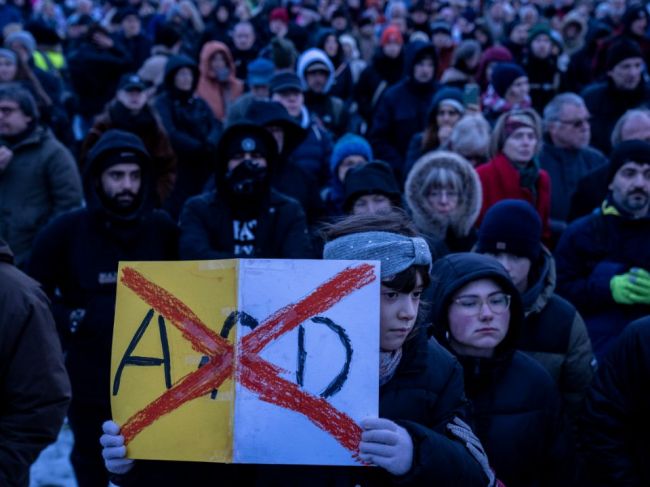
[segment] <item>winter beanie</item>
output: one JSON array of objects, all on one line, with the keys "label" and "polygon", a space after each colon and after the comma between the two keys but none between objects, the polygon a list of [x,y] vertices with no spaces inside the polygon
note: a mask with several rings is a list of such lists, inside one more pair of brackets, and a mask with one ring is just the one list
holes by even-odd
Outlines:
[{"label": "winter beanie", "polygon": [[504,252],[527,258],[533,261],[537,259],[541,250],[542,222],[534,207],[528,201],[508,199],[499,202],[491,207],[487,212],[479,230],[477,248],[477,252],[496,254]]},{"label": "winter beanie", "polygon": [[344,135],[338,140],[333,149],[330,160],[330,170],[331,174],[336,174],[339,165],[344,159],[352,155],[358,155],[364,157],[367,161],[371,161],[373,157],[372,149],[370,145],[363,137],[350,133]]},{"label": "winter beanie", "polygon": [[642,140],[628,140],[620,143],[614,147],[610,157],[609,176],[607,181],[611,182],[619,169],[627,162],[636,162],[640,164],[650,164],[650,143]]},{"label": "winter beanie", "polygon": [[403,37],[398,27],[394,25],[389,25],[391,26],[386,27],[381,35],[380,44],[382,47],[391,42],[395,42],[401,45],[404,43]]},{"label": "winter beanie", "polygon": [[639,46],[635,41],[623,38],[617,41],[610,46],[607,52],[606,63],[606,68],[608,71],[614,68],[618,64],[626,59],[635,58],[643,58],[643,56]]},{"label": "winter beanie", "polygon": [[508,62],[504,63],[499,63],[492,69],[491,83],[498,95],[503,98],[512,84],[519,78],[528,76],[527,75],[523,68],[517,64]]},{"label": "winter beanie", "polygon": [[392,169],[387,163],[380,161],[372,161],[365,165],[352,168],[346,175],[344,186],[344,197],[343,208],[346,213],[350,213],[355,201],[362,196],[373,194],[380,194],[389,198],[394,206],[400,206],[400,199],[401,195],[400,190]]},{"label": "winter beanie", "polygon": [[7,36],[4,43],[4,47],[9,47],[16,43],[22,45],[31,55],[36,48],[36,42],[33,36],[30,32],[24,31],[17,31]]}]

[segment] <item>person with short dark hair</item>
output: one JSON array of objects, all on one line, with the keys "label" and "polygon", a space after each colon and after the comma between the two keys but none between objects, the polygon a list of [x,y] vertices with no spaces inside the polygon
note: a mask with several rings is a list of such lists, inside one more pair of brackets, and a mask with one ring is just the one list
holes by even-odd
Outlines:
[{"label": "person with short dark hair", "polygon": [[13,249],[17,266],[25,269],[30,255],[34,238],[41,227],[46,224],[56,215],[80,206],[82,202],[81,181],[73,155],[55,137],[50,130],[40,124],[40,116],[34,99],[28,91],[15,84],[0,86],[0,235]]},{"label": "person with short dark hair", "polygon": [[609,169],[609,192],[598,211],[574,221],[565,230],[555,250],[555,255],[558,273],[558,293],[576,306],[585,320],[597,359],[601,359],[628,323],[650,313],[650,212],[650,143],[638,140],[631,140],[620,143],[613,149]]}]

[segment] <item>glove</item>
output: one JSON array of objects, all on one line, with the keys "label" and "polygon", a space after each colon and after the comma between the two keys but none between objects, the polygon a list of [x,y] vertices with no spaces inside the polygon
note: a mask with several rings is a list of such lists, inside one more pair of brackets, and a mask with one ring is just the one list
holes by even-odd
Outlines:
[{"label": "glove", "polygon": [[629,272],[624,274],[614,276],[610,281],[610,288],[614,301],[620,304],[635,304],[632,288],[631,276]]},{"label": "glove", "polygon": [[120,433],[120,427],[112,420],[103,422],[102,429],[104,433],[100,439],[100,443],[103,447],[102,452],[106,468],[110,473],[117,474],[126,474],[133,468],[135,460],[126,458],[126,446],[124,446],[124,438]]},{"label": "glove", "polygon": [[403,428],[392,421],[381,418],[366,418],[360,423],[363,430],[359,447],[360,453],[359,457],[363,461],[383,468],[393,475],[404,475],[411,469],[413,458],[413,442],[408,432]]},{"label": "glove", "polygon": [[632,295],[633,302],[639,304],[646,304],[650,305],[650,273],[641,268],[632,268],[629,273],[630,277],[630,288]]}]

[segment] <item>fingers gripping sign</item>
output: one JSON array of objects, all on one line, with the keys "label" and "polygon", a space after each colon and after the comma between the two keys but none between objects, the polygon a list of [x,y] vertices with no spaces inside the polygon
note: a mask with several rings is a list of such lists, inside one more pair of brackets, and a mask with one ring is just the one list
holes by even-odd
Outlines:
[{"label": "fingers gripping sign", "polygon": [[108,471],[115,474],[126,474],[134,467],[134,460],[126,458],[126,447],[124,444],[124,438],[120,433],[120,427],[113,421],[110,420],[103,423],[102,428],[104,434],[100,437],[100,443],[103,447],[102,451],[102,455],[104,459],[105,465]]},{"label": "fingers gripping sign", "polygon": [[408,431],[392,421],[382,418],[366,418],[361,423],[363,430],[359,447],[361,460],[383,468],[394,475],[402,475],[407,473],[411,468],[413,460],[413,443]]}]

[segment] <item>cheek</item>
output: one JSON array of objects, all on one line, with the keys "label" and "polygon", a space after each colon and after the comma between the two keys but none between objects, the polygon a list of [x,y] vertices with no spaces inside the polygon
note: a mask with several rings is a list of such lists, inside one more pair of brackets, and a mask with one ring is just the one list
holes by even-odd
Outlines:
[{"label": "cheek", "polygon": [[449,314],[449,328],[450,332],[454,339],[462,343],[466,341],[468,335],[469,335],[468,331],[471,325],[472,317],[468,317],[461,315],[456,312],[452,310]]}]

